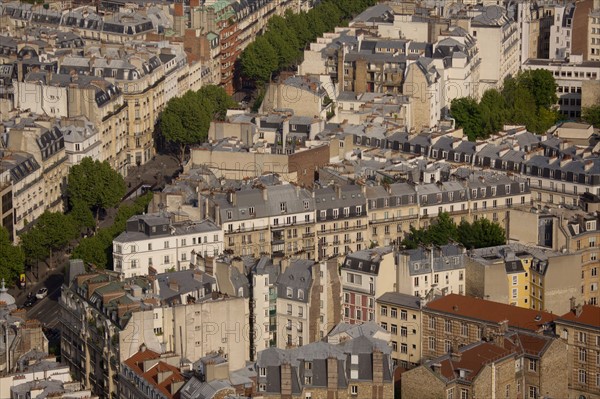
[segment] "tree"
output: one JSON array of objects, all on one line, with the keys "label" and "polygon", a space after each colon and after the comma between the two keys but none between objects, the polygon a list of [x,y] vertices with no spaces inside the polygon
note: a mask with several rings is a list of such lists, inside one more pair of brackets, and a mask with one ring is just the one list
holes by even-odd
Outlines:
[{"label": "tree", "polygon": [[278,68],[279,63],[277,54],[272,45],[263,37],[258,37],[255,41],[248,46],[242,53],[240,59],[243,72],[245,76],[261,84],[268,82],[271,78],[273,72],[275,72]]},{"label": "tree", "polygon": [[479,109],[483,124],[483,129],[485,136],[487,136],[493,133],[497,132],[503,128],[503,125],[507,118],[507,107],[503,96],[497,89],[489,89],[484,92],[479,105]]},{"label": "tree", "polygon": [[105,209],[117,206],[125,194],[126,190],[126,186],[123,178],[119,173],[112,169],[108,162],[93,161],[90,157],[85,157],[81,163],[72,167],[69,173],[68,180],[68,189],[69,199],[72,206],[79,205],[84,205],[96,211],[96,219],[98,219],[100,209]]},{"label": "tree", "polygon": [[586,122],[592,125],[597,128],[600,128],[600,105],[592,105],[594,106],[587,107],[583,107],[582,110],[582,119]]},{"label": "tree", "polygon": [[557,86],[554,77],[550,71],[542,69],[537,69],[533,70],[529,70],[519,73],[516,78],[518,86],[522,86],[528,90],[532,95],[537,109],[541,108],[545,108],[547,109],[554,105],[558,100],[556,93],[556,88]]},{"label": "tree", "polygon": [[211,118],[209,113],[213,106],[205,106],[195,94],[187,92],[183,97],[172,98],[168,103],[161,115],[160,128],[162,134],[166,141],[178,145],[180,149],[180,162],[183,163],[186,147],[192,144],[204,142],[207,137]]},{"label": "tree", "polygon": [[21,247],[13,245],[8,231],[4,227],[0,227],[0,280],[3,278],[10,287],[18,280],[20,274],[23,273],[24,269],[25,256],[21,248]]},{"label": "tree", "polygon": [[70,210],[69,215],[73,220],[73,221],[79,229],[85,228],[88,229],[92,229],[96,226],[96,222],[93,214],[88,206],[82,202],[76,202],[72,207],[71,212]]},{"label": "tree", "polygon": [[[206,107],[208,115],[211,119],[221,120],[222,122],[226,118],[228,109],[235,107],[237,104],[227,93],[224,88],[214,85],[207,85],[198,90],[195,94],[198,100],[197,104],[201,107]],[[185,95],[183,99],[188,99]],[[187,94],[192,92],[188,92]]]},{"label": "tree", "polygon": [[505,231],[498,223],[489,221],[488,219],[483,218],[475,221],[471,224],[465,221],[461,222],[458,228],[458,241],[465,247],[469,249],[477,248],[481,248],[493,246],[502,245],[506,243]]},{"label": "tree", "polygon": [[78,236],[77,227],[74,223],[72,218],[62,213],[56,212],[51,212],[45,211],[38,219],[33,229],[40,231],[42,233],[41,237],[42,241],[49,251],[50,261],[50,266],[53,267],[53,255],[55,251],[62,249],[72,240]]},{"label": "tree", "polygon": [[455,239],[457,232],[457,226],[448,213],[444,212],[439,215],[435,223],[431,224],[428,230],[428,239],[430,243],[437,245],[445,245],[450,241]]},{"label": "tree", "polygon": [[112,247],[112,241],[107,241],[101,234],[93,237],[84,238],[74,250],[72,256],[73,259],[80,259],[87,263],[92,264],[101,269],[106,268],[108,262],[107,251],[107,243],[110,242],[110,246]]},{"label": "tree", "polygon": [[481,116],[477,102],[473,98],[467,97],[452,100],[450,113],[455,120],[458,126],[463,128],[464,132],[471,141],[473,141],[482,136],[483,130],[481,120]]}]

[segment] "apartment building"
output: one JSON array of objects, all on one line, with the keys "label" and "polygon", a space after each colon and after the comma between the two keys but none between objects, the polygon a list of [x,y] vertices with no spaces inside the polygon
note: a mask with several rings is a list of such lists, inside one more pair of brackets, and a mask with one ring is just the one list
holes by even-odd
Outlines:
[{"label": "apartment building", "polygon": [[596,9],[589,12],[588,23],[588,30],[587,34],[588,36],[587,49],[588,51],[586,59],[592,61],[600,61],[600,9]]},{"label": "apartment building", "polygon": [[394,397],[393,376],[390,355],[390,349],[386,341],[364,334],[358,336],[338,344],[323,342],[316,342],[293,349],[282,350],[270,348],[260,352],[256,366],[258,370],[257,384],[258,388],[257,394],[267,398],[302,397],[325,397],[332,394],[338,397],[348,397],[382,399],[390,399]]},{"label": "apartment building", "polygon": [[225,196],[219,194],[203,197],[208,202],[201,211],[205,216],[223,228],[225,240],[225,249],[235,251],[236,254],[258,256],[262,254],[277,254],[288,256],[294,255],[301,256],[311,259],[315,253],[315,217],[314,213],[315,201],[311,192],[298,186],[287,184],[231,192]]},{"label": "apartment building", "polygon": [[367,212],[367,206],[365,194],[365,188],[357,185],[337,185],[333,187],[314,188],[316,237],[318,249],[317,255],[319,259],[325,259],[334,256],[360,251],[367,247],[366,238],[368,225]]},{"label": "apartment building", "polygon": [[42,176],[44,189],[43,208],[51,212],[62,212],[64,208],[63,197],[66,187],[68,171],[67,156],[65,152],[64,134],[51,120],[40,118],[22,118],[16,119],[14,124],[6,123],[5,126],[10,129],[4,136],[3,142],[7,149],[32,154],[42,169]]},{"label": "apartment building", "polygon": [[493,340],[486,342],[477,342],[461,347],[452,347],[448,354],[429,360],[422,365],[402,374],[402,398],[443,397],[451,398],[488,397],[517,397],[521,398],[556,397],[566,398],[568,394],[567,385],[567,374],[562,365],[566,359],[566,345],[558,339],[519,332],[498,333]]},{"label": "apartment building", "polygon": [[[20,233],[41,215],[45,211],[44,194],[44,185],[43,172],[42,168],[33,155],[23,152],[9,151],[0,151],[0,161],[1,169],[10,171],[10,177],[12,184],[12,203],[14,222],[13,228],[17,238]],[[6,204],[11,203],[7,200]]]},{"label": "apartment building", "polygon": [[465,263],[464,259],[465,249],[457,244],[448,244],[439,247],[427,248],[420,247],[416,249],[402,250],[397,253],[398,280],[397,291],[404,294],[419,297],[426,297],[431,292],[439,292],[443,295],[454,293],[464,295],[466,290]]},{"label": "apartment building", "polygon": [[[7,169],[0,169],[0,228],[5,228],[9,234],[9,238],[12,242],[15,238],[14,222],[15,220],[14,214],[13,199],[13,186],[11,178],[11,172]],[[2,165],[3,161],[0,161],[0,165]]]},{"label": "apartment building", "polygon": [[[569,2],[564,4],[557,4],[553,6],[554,20],[550,30],[549,52],[547,58],[555,60],[564,60],[570,57],[572,53],[573,31],[573,19],[576,6],[574,2]],[[538,59],[543,57],[534,57]]]},{"label": "apartment building", "polygon": [[569,397],[586,398],[595,398],[600,397],[600,353],[598,349],[600,345],[600,308],[590,305],[575,305],[576,301],[571,301],[572,309],[555,320],[556,332],[567,345],[567,354],[568,358],[563,364],[568,374]]},{"label": "apartment building", "polygon": [[100,139],[102,143],[101,160],[107,160],[115,170],[124,175],[126,174],[126,159],[125,155],[127,131],[126,122],[128,106],[121,92],[117,87],[101,77],[62,73],[58,74],[52,74],[37,72],[31,72],[25,77],[23,82],[17,82],[15,89],[15,106],[24,109],[28,109],[34,113],[57,118],[69,118],[85,116],[95,125],[100,133]]},{"label": "apartment building", "polygon": [[518,24],[504,7],[495,5],[482,6],[477,15],[470,20],[470,33],[477,40],[481,61],[479,91],[481,95],[489,88],[495,88],[500,89],[506,77],[515,76],[520,66],[519,35]]},{"label": "apartment building", "polygon": [[[128,279],[121,279],[112,272],[85,272],[83,264],[77,265],[72,262],[69,273],[70,283],[64,285],[60,297],[60,314],[62,358],[69,366],[73,374],[81,378],[85,385],[101,398],[113,397],[118,391],[119,375],[126,360],[135,355],[143,344],[150,350],[159,353],[171,352],[179,359],[198,359],[209,353],[218,352],[227,358],[233,370],[243,367],[249,352],[248,340],[243,335],[243,327],[248,317],[248,301],[244,298],[221,297],[217,294],[205,295],[211,288],[205,286],[201,271],[188,271]],[[163,298],[171,298],[174,294],[188,297],[186,304],[177,301],[169,305]]]},{"label": "apartment building", "polygon": [[404,232],[409,231],[409,227],[417,222],[419,211],[417,197],[417,192],[414,185],[407,183],[394,183],[386,187],[382,186],[370,186],[366,187],[368,222],[369,227],[368,232],[370,241],[379,245],[387,246],[398,242],[404,238]]},{"label": "apartment building", "polygon": [[551,45],[550,43],[552,26],[559,23],[560,17],[554,23],[554,16],[557,7],[551,5],[541,4],[530,4],[526,2],[520,2],[516,4],[517,10],[516,17],[520,32],[520,64],[522,65],[526,60],[539,58],[546,59],[550,58],[550,51]]},{"label": "apartment building", "polygon": [[252,311],[250,318],[251,327],[254,332],[250,345],[250,360],[255,360],[258,352],[275,345],[278,331],[277,324],[277,299],[278,295],[276,283],[280,272],[280,268],[273,264],[272,259],[266,256],[262,256],[250,267],[249,274],[252,282],[250,286],[251,290],[250,302]]},{"label": "apartment building", "polygon": [[414,62],[407,65],[402,93],[413,100],[411,108],[412,113],[411,118],[414,128],[418,132],[424,129],[437,127],[441,117],[442,108],[446,106],[445,99],[443,94],[448,95],[453,92],[446,93],[446,83],[444,79],[443,71],[438,70],[431,58],[421,57]]},{"label": "apartment building", "polygon": [[469,199],[467,187],[459,182],[455,181],[447,181],[443,182],[439,181],[425,184],[420,184],[415,187],[419,209],[419,214],[422,226],[427,226],[432,218],[436,217],[440,214],[446,212],[453,214],[460,212],[468,213],[469,207]]},{"label": "apartment building", "polygon": [[159,214],[135,215],[127,221],[126,230],[113,240],[113,254],[114,270],[125,278],[148,274],[151,268],[160,274],[172,270],[183,270],[188,269],[197,264],[202,259],[209,257],[211,258],[223,253],[223,231],[212,222],[205,220],[200,222],[182,221],[177,221],[174,215]]},{"label": "apartment building", "polygon": [[102,144],[98,130],[88,119],[84,117],[61,120],[60,130],[62,131],[65,144],[65,151],[68,157],[67,162],[69,167],[76,165],[84,158],[88,157],[95,161],[102,161]]},{"label": "apartment building", "polygon": [[581,255],[571,252],[559,252],[536,247],[517,244],[506,246],[492,247],[473,250],[467,257],[467,294],[510,305],[537,310],[542,310],[560,314],[569,309],[566,297],[582,298]]},{"label": "apartment building", "polygon": [[449,294],[438,299],[434,299],[423,307],[421,343],[422,347],[422,359],[427,360],[433,359],[448,353],[453,346],[459,347],[483,340],[491,340],[498,334],[504,334],[509,328],[514,330],[542,334],[546,332],[552,332],[552,322],[559,317],[557,315],[538,310],[526,309],[468,296]]},{"label": "apartment building", "polygon": [[394,366],[399,366],[408,369],[415,367],[421,363],[421,310],[423,303],[421,299],[414,296],[395,292],[387,292],[376,299],[376,305],[375,320],[380,326],[391,334],[391,339],[392,351],[391,355]]},{"label": "apartment building", "polygon": [[183,386],[186,380],[179,368],[180,364],[180,357],[175,355],[161,354],[148,349],[143,343],[139,351],[125,361],[118,377],[119,385],[119,399],[128,399],[133,397],[142,399],[148,399],[158,397],[169,399],[173,399]]},{"label": "apartment building", "polygon": [[552,73],[556,81],[559,111],[565,118],[579,118],[581,114],[582,99],[584,95],[584,91],[590,87],[584,83],[597,80],[600,75],[600,61],[583,61],[582,57],[577,55],[571,55],[568,60],[552,60],[530,59],[525,62],[521,67],[525,70],[543,69]]},{"label": "apartment building", "polygon": [[276,308],[277,312],[277,334],[275,338],[277,348],[301,347],[307,343],[315,341],[310,339],[311,331],[319,324],[319,313],[315,314],[311,305],[312,291],[315,287],[316,280],[313,269],[315,262],[308,260],[293,260],[278,277],[276,282],[277,294]]},{"label": "apartment building", "polygon": [[397,271],[392,247],[378,247],[371,249],[367,249],[348,254],[345,258],[340,270],[343,296],[343,322],[351,324],[360,324],[364,322],[375,320],[375,300],[386,292],[396,291],[397,283]]}]

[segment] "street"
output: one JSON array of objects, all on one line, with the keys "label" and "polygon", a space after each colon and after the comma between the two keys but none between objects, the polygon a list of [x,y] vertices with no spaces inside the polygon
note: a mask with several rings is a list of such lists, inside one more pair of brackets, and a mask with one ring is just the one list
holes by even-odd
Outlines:
[{"label": "street", "polygon": [[[47,279],[38,287],[34,293],[43,286],[48,288],[48,295],[43,299],[36,302],[34,306],[27,311],[27,317],[30,319],[37,319],[44,325],[50,328],[54,327],[58,324],[59,308],[58,302],[60,295],[60,289],[65,277],[62,272],[65,268],[60,268],[61,272],[49,275]],[[25,295],[17,301],[17,305],[21,306],[25,299]]]}]

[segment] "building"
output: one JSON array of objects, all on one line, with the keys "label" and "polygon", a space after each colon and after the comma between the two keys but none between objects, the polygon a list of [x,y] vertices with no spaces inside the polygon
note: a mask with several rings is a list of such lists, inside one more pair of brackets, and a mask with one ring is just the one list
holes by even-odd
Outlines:
[{"label": "building", "polygon": [[580,118],[581,112],[583,92],[590,87],[586,82],[597,80],[600,75],[600,63],[598,60],[594,61],[583,61],[581,56],[571,55],[568,60],[553,60],[531,59],[527,60],[522,67],[525,70],[543,69],[552,73],[556,81],[559,110],[562,115],[571,119]]},{"label": "building", "polygon": [[367,335],[362,335],[355,338],[336,344],[317,342],[293,349],[284,350],[275,348],[270,348],[260,352],[257,363],[258,373],[258,395],[268,398],[278,398],[291,397],[295,398],[322,397],[332,394],[338,397],[348,397],[382,399],[392,399],[394,395],[390,349],[387,342]]},{"label": "building", "polygon": [[597,349],[600,345],[600,308],[590,305],[576,306],[572,300],[572,310],[555,320],[556,332],[567,345],[568,358],[564,365],[568,374],[569,397],[586,398],[595,398],[600,397],[600,353]]},{"label": "building", "polygon": [[465,264],[465,250],[460,244],[449,244],[438,247],[428,248],[419,247],[411,250],[403,250],[397,253],[398,282],[396,291],[408,295],[413,295],[417,297],[426,297],[431,291],[440,292],[444,295],[453,293],[461,295],[465,294],[467,287]]},{"label": "building", "polygon": [[[564,60],[571,57],[572,51],[572,44],[575,39],[573,36],[573,19],[576,6],[575,2],[568,2],[564,4],[557,4],[553,6],[554,16],[554,21],[550,33],[549,52],[547,58],[557,60]],[[576,52],[575,55],[582,55]],[[538,59],[542,57],[534,57]]]},{"label": "building", "polygon": [[390,332],[391,336],[392,351],[391,356],[394,365],[404,368],[413,368],[420,364],[421,360],[421,324],[422,314],[421,310],[423,303],[421,299],[414,296],[395,292],[388,292],[377,298],[376,303],[375,321],[384,329]]},{"label": "building", "polygon": [[[15,238],[14,223],[13,194],[13,186],[10,171],[8,170],[0,169],[0,226],[6,229],[9,235],[9,238],[12,242]],[[0,160],[0,166],[2,163]]]},{"label": "building", "polygon": [[568,393],[567,386],[567,373],[562,366],[565,360],[566,345],[558,339],[524,333],[508,332],[497,336],[493,340],[476,342],[462,347],[454,347],[449,353],[430,360],[418,367],[402,374],[402,398],[443,397],[451,398],[488,397],[525,397],[530,398],[547,397],[566,398]]},{"label": "building", "polygon": [[325,259],[329,257],[360,251],[367,247],[366,238],[368,225],[367,214],[367,207],[364,186],[352,185],[337,185],[332,187],[314,188],[315,209],[316,215],[315,219],[316,235],[318,250],[317,255],[318,259]]},{"label": "building", "polygon": [[391,247],[379,247],[377,248],[361,250],[347,255],[340,269],[343,295],[343,322],[353,324],[359,324],[369,321],[375,321],[375,300],[386,292],[397,290],[397,267],[395,261],[395,255]]},{"label": "building", "polygon": [[60,299],[61,353],[63,359],[69,366],[73,375],[81,378],[85,386],[102,398],[111,397],[118,392],[118,379],[125,361],[140,351],[140,345],[144,344],[147,349],[160,354],[171,353],[179,359],[198,359],[211,353],[219,353],[227,359],[232,371],[244,367],[249,354],[248,330],[244,329],[249,316],[248,300],[244,298],[229,297],[218,294],[214,280],[203,278],[204,272],[187,270],[172,273],[122,279],[113,272],[86,272],[83,266],[72,263],[69,270],[69,283],[63,286]]},{"label": "building", "polygon": [[558,252],[546,249],[518,244],[512,245],[477,249],[468,253],[466,262],[467,294],[497,302],[535,310],[540,310],[560,314],[567,310],[569,305],[565,298],[581,298],[584,290],[581,279],[582,270],[581,255],[573,252]]},{"label": "building", "polygon": [[558,317],[556,315],[537,310],[527,309],[471,297],[454,294],[449,294],[438,299],[434,299],[423,307],[421,343],[423,360],[430,360],[449,352],[452,347],[464,346],[477,341],[492,339],[495,334],[506,332],[509,328],[515,330],[542,334],[553,331],[551,323]]},{"label": "building", "polygon": [[223,252],[223,231],[212,222],[205,220],[200,222],[182,221],[178,222],[175,215],[158,214],[136,215],[127,221],[126,230],[113,240],[113,252],[114,270],[119,273],[125,278],[148,274],[150,267],[160,274],[172,270],[185,270],[198,263],[200,258],[215,257]]},{"label": "building", "polygon": [[496,5],[481,6],[478,14],[470,20],[471,35],[477,40],[481,61],[479,91],[481,96],[488,88],[500,88],[507,77],[516,75],[520,64],[519,37],[518,24],[504,7]]},{"label": "building", "polygon": [[185,383],[186,379],[178,367],[181,359],[180,357],[173,354],[162,355],[148,349],[142,344],[139,351],[124,362],[119,375],[119,398],[126,399],[134,397],[142,399],[147,399],[159,397],[169,399],[173,399]]}]

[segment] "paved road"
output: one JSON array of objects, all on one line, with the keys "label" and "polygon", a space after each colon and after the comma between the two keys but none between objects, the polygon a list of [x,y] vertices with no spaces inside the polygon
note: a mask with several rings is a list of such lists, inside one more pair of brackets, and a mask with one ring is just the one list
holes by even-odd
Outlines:
[{"label": "paved road", "polygon": [[[58,301],[61,293],[60,289],[64,280],[64,276],[62,272],[49,275],[47,279],[45,280],[43,285],[48,289],[48,296],[42,300],[38,300],[32,308],[28,309],[27,316],[30,319],[37,319],[44,325],[51,328],[56,327],[58,323],[59,309]],[[18,300],[16,304],[20,304]]]}]

